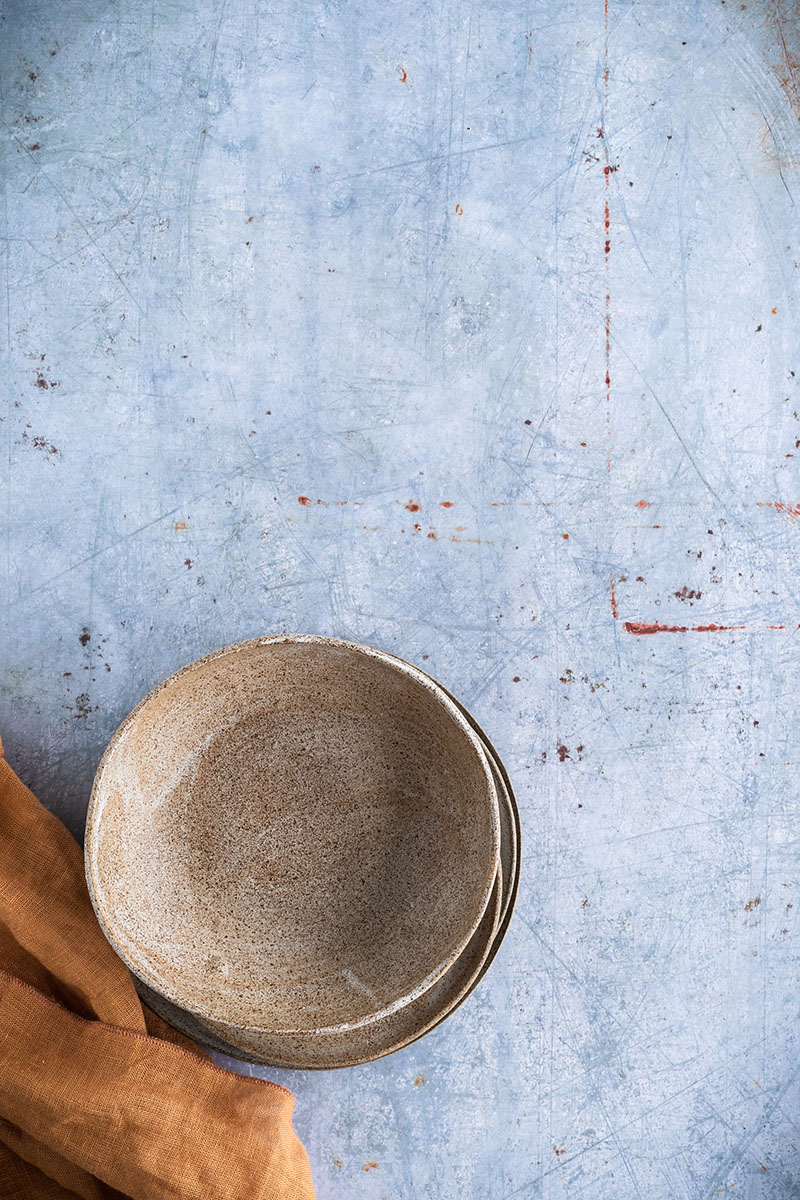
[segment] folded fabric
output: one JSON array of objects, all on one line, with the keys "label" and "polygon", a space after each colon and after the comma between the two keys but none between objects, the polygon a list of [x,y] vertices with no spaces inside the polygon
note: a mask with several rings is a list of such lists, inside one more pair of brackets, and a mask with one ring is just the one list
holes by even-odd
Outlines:
[{"label": "folded fabric", "polygon": [[5,1200],[66,1200],[77,1195],[88,1200],[313,1200],[314,1194],[307,1154],[292,1128],[293,1095],[277,1084],[235,1074],[216,1066],[203,1052],[141,1005],[127,969],[106,941],[94,914],[85,884],[81,850],[63,825],[37,801],[4,760],[0,743],[0,1196]]}]

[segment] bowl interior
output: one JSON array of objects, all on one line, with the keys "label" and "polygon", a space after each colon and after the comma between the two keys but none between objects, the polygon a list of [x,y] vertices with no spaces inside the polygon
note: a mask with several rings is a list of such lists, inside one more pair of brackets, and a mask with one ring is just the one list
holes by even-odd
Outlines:
[{"label": "bowl interior", "polygon": [[116,734],[98,770],[87,826],[87,872],[96,909],[108,936],[136,975],[176,1003],[203,1016],[254,1029],[311,1030],[367,1021],[429,987],[465,946],[487,906],[497,864],[497,800],[487,762],[476,738],[456,709],[420,672],[361,647],[324,639],[260,639],[208,656],[170,678],[139,705]]},{"label": "bowl interior", "polygon": [[330,1069],[366,1063],[410,1044],[449,1016],[478,984],[501,942],[511,914],[519,873],[518,813],[513,793],[500,759],[487,747],[487,753],[495,775],[500,803],[501,844],[499,873],[491,901],[476,931],[457,960],[431,988],[404,1007],[380,1020],[350,1031],[311,1035],[251,1033],[223,1023],[204,1021],[175,1007],[137,981],[137,986],[144,1002],[172,1025],[198,1041],[234,1057],[261,1064],[298,1069]]}]

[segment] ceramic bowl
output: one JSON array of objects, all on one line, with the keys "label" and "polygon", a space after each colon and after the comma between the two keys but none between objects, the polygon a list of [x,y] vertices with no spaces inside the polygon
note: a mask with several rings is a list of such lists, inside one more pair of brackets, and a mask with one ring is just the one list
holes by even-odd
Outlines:
[{"label": "ceramic bowl", "polygon": [[191,663],[147,695],[117,730],[98,768],[87,817],[86,868],[92,903],[110,942],[137,977],[165,998],[200,1017],[252,1032],[307,1033],[346,1032],[387,1016],[422,995],[454,964],[481,922],[493,892],[499,859],[499,814],[496,782],[480,739],[455,703],[424,672],[372,648],[320,637],[277,637],[243,642]]},{"label": "ceramic bowl", "polygon": [[445,1020],[471,993],[484,976],[501,943],[510,922],[519,880],[520,858],[519,814],[511,785],[502,762],[474,719],[462,710],[484,742],[494,775],[500,801],[500,872],[492,902],[467,947],[440,980],[410,1004],[376,1022],[348,1032],[307,1035],[252,1034],[222,1023],[203,1021],[177,1008],[136,980],[142,999],[161,1017],[192,1038],[228,1055],[258,1064],[297,1069],[330,1069],[363,1064],[405,1047]]}]

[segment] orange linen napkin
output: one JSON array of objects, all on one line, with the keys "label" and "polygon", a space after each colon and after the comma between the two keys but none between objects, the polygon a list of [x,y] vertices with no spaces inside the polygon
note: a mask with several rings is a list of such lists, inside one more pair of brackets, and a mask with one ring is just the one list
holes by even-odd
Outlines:
[{"label": "orange linen napkin", "polygon": [[6,763],[0,743],[0,1196],[5,1200],[68,1200],[76,1195],[87,1200],[314,1200],[308,1157],[291,1124],[294,1096],[280,1085],[224,1071],[140,1003],[126,968],[107,942],[94,915],[85,883],[81,850],[63,825],[36,800]]}]

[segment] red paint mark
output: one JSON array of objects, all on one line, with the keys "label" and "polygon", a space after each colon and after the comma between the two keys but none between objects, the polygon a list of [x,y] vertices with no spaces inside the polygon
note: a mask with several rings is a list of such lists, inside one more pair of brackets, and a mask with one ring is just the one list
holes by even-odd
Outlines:
[{"label": "red paint mark", "polygon": [[298,503],[303,506],[308,506],[311,502],[309,497],[302,495],[298,496]]},{"label": "red paint mark", "polygon": [[614,619],[618,619],[619,615],[616,598],[615,587],[615,581],[613,576],[610,581],[610,598],[611,612]]},{"label": "red paint mark", "polygon": [[463,215],[463,209],[461,205],[460,204],[456,204],[455,209],[456,214],[459,215]]},{"label": "red paint mark", "polygon": [[776,315],[778,310],[777,311],[777,307],[773,307],[771,310],[772,315]]},{"label": "red paint mark", "polygon": [[693,627],[655,623],[643,623],[626,621],[623,626],[627,632],[636,636],[643,636],[664,633],[709,632],[717,632],[743,630],[749,628],[744,625],[726,626],[714,624],[698,625]]},{"label": "red paint mark", "polygon": [[399,67],[400,81],[404,83],[407,81],[407,72],[403,67]]},{"label": "red paint mark", "polygon": [[650,502],[643,500],[639,500],[636,504],[636,508],[643,509],[652,506],[652,502]]},{"label": "red paint mark", "polygon": [[444,501],[446,502],[441,502],[441,507],[448,509],[452,507],[453,503],[449,501]]},{"label": "red paint mark", "polygon": [[411,501],[404,506],[408,511],[414,513],[420,511],[420,505],[413,501]]}]

